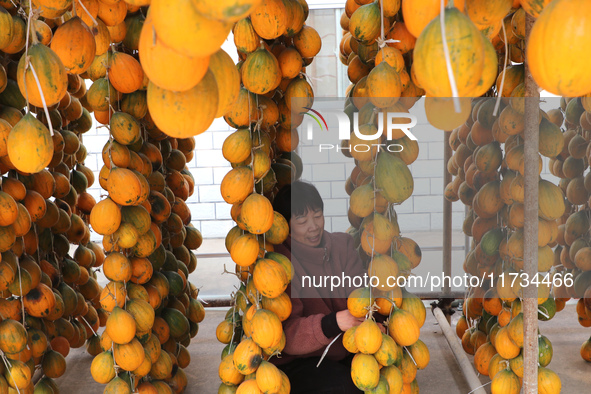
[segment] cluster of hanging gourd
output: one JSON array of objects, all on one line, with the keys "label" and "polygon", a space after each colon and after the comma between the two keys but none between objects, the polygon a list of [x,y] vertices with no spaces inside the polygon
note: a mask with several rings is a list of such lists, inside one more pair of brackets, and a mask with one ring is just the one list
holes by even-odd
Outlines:
[{"label": "cluster of hanging gourd", "polygon": [[[555,292],[565,299],[578,298],[576,309],[579,323],[584,327],[591,327],[591,246],[589,235],[589,199],[591,191],[591,175],[587,172],[589,164],[589,133],[591,126],[588,115],[591,104],[585,96],[581,98],[561,98],[561,108],[565,115],[565,125],[567,130],[563,133],[564,145],[561,153],[549,163],[549,169],[552,174],[560,178],[559,186],[566,196],[566,212],[558,221],[558,246],[554,249],[555,264],[564,275],[570,275],[574,280],[571,285],[555,288]],[[587,361],[591,361],[591,343],[587,341],[581,345],[581,357]]]},{"label": "cluster of hanging gourd", "polygon": [[90,215],[90,222],[94,230],[103,237],[103,246],[107,254],[102,269],[109,282],[100,293],[100,304],[109,315],[106,321],[106,330],[89,345],[89,351],[95,358],[91,366],[92,377],[99,383],[107,384],[107,389],[130,391],[137,389],[143,392],[164,387],[177,393],[183,392],[187,385],[187,378],[183,370],[189,365],[190,357],[187,348],[204,316],[203,305],[197,300],[198,290],[187,278],[195,269],[198,262],[192,250],[198,248],[202,241],[201,233],[191,225],[191,212],[184,201],[193,193],[194,181],[185,163],[192,158],[195,142],[193,138],[176,138],[167,136],[155,128],[141,132],[138,120],[120,108],[112,114],[110,125],[110,137],[103,150],[103,166],[98,180],[103,188],[108,191],[108,196],[96,204]]},{"label": "cluster of hanging gourd", "polygon": [[232,204],[231,215],[237,224],[226,236],[226,247],[236,265],[236,274],[242,283],[233,297],[233,306],[216,329],[217,340],[227,345],[222,353],[219,375],[222,383],[218,392],[245,392],[288,393],[291,387],[287,376],[267,360],[281,352],[286,344],[281,323],[291,314],[291,301],[285,290],[293,275],[291,263],[286,256],[273,251],[273,245],[281,244],[288,237],[289,227],[284,217],[273,210],[271,202],[277,190],[302,176],[302,161],[294,151],[298,145],[298,134],[296,128],[302,122],[304,109],[312,106],[314,96],[312,88],[305,76],[305,67],[310,64],[321,48],[321,40],[315,29],[304,24],[309,14],[306,0],[264,0],[257,3],[248,17],[237,20],[233,28],[234,41],[238,50],[241,88],[237,100],[224,118],[230,126],[237,129],[225,141],[222,148],[223,154],[233,167],[222,180],[221,195],[227,203]]},{"label": "cluster of hanging gourd", "polygon": [[[352,131],[350,139],[343,142],[342,146],[344,154],[355,159],[355,166],[346,182],[346,190],[350,197],[348,217],[352,226],[349,231],[358,247],[358,252],[362,260],[368,267],[368,277],[378,277],[379,285],[372,288],[361,288],[352,292],[348,300],[348,308],[355,317],[368,317],[360,326],[351,328],[344,334],[343,343],[346,349],[356,354],[353,360],[351,374],[354,382],[358,388],[365,391],[376,390],[381,392],[398,393],[404,391],[417,392],[416,370],[426,368],[430,358],[428,349],[419,338],[420,328],[424,323],[426,315],[425,307],[420,299],[395,284],[398,277],[408,277],[421,260],[421,249],[412,239],[401,236],[393,204],[401,204],[412,195],[414,184],[409,167],[418,157],[419,145],[400,130],[395,130],[389,139],[383,135],[370,142],[360,140]],[[379,116],[385,116],[386,112],[406,112],[415,102],[414,98],[408,99],[388,98],[389,103],[381,107],[383,97],[376,99],[370,96],[369,100],[351,96],[347,101],[345,111],[350,116],[354,114],[359,123],[359,133],[376,135]],[[382,334],[373,317],[374,312],[388,317],[388,334]],[[387,145],[402,146],[402,151],[393,153],[388,151]],[[374,145],[372,149],[358,148],[362,145]],[[378,144],[383,144],[381,150],[376,149]]]},{"label": "cluster of hanging gourd", "polygon": [[[221,116],[231,105],[237,94],[237,73],[230,57],[220,47],[220,38],[205,40],[207,26],[214,27],[229,24],[199,14],[197,2],[183,1],[172,7],[163,1],[153,1],[148,9],[142,3],[123,20],[127,32],[111,40],[111,48],[94,58],[87,72],[93,83],[88,92],[88,103],[98,121],[108,126],[110,137],[102,151],[103,166],[100,171],[99,182],[109,195],[91,211],[90,220],[93,229],[103,237],[103,246],[106,252],[103,271],[109,282],[100,293],[100,304],[109,314],[104,332],[89,344],[89,352],[95,356],[91,368],[93,378],[110,390],[125,392],[183,392],[187,385],[187,377],[183,370],[190,362],[188,347],[204,317],[203,305],[197,300],[198,290],[187,278],[196,269],[197,259],[192,251],[202,245],[201,233],[191,225],[191,213],[185,202],[193,193],[195,182],[186,165],[194,156],[195,141],[193,136],[206,130],[215,116]],[[178,28],[190,26],[201,31],[178,41]],[[174,26],[160,18],[166,15],[177,18]],[[176,102],[175,110],[162,108]],[[206,96],[208,105],[199,104]],[[199,42],[190,40],[201,36]]]},{"label": "cluster of hanging gourd", "polygon": [[[353,329],[347,332],[343,340],[350,351],[357,352],[352,368],[352,378],[361,390],[383,389],[389,392],[418,391],[415,372],[428,364],[429,351],[418,338],[425,314],[422,302],[403,289],[385,284],[388,277],[407,276],[420,262],[420,250],[413,240],[401,237],[392,204],[400,204],[412,195],[413,179],[408,167],[418,157],[418,144],[399,130],[394,130],[392,135],[381,135],[370,141],[363,141],[352,132],[350,140],[343,142],[344,153],[356,160],[356,165],[347,181],[346,190],[351,196],[349,215],[353,235],[359,244],[360,255],[369,267],[369,274],[380,278],[380,288],[355,290],[349,297],[351,313],[361,317],[374,310],[389,317],[389,332],[396,340],[381,334],[370,313],[361,330]],[[357,112],[360,134],[376,135],[379,118],[389,112],[407,112],[424,93],[431,97],[450,97],[452,92],[447,81],[445,58],[442,45],[438,2],[386,1],[366,3],[348,0],[340,22],[344,32],[340,47],[340,59],[348,68],[348,76],[351,82],[345,111],[350,117]],[[455,74],[461,74],[457,81],[460,96],[483,95],[495,81],[497,70],[497,55],[491,42],[479,32],[479,28],[450,2],[445,21],[448,43],[455,42],[449,49],[453,60],[461,52],[475,63],[467,65],[457,61],[451,65]],[[443,100],[426,100],[427,112],[434,125],[447,129],[438,118],[449,111],[448,103]],[[382,342],[385,348],[408,346],[396,357],[384,359],[375,352]],[[403,147],[401,152],[393,153],[376,149],[355,149],[359,145],[396,144]],[[500,26],[501,16],[479,27],[493,38],[492,25]],[[371,351],[362,343],[372,337]],[[462,117],[466,112],[466,101],[462,102]],[[456,40],[461,36],[466,36],[466,41]],[[463,12],[464,5],[461,1],[458,5]]]},{"label": "cluster of hanging gourd", "polygon": [[[148,1],[95,1],[54,2],[42,0],[21,7],[7,1],[0,10],[2,38],[0,45],[5,60],[0,70],[0,113],[3,145],[2,168],[7,175],[3,187],[6,210],[3,253],[5,335],[18,335],[18,346],[3,349],[20,372],[19,361],[30,364],[31,374],[20,373],[18,382],[9,384],[32,392],[30,380],[35,363],[42,364],[47,378],[62,376],[69,347],[86,346],[95,358],[90,371],[95,379],[118,392],[183,392],[188,382],[183,370],[191,361],[187,348],[205,314],[194,286],[186,280],[198,263],[192,251],[201,245],[201,233],[190,225],[190,211],[184,201],[193,193],[194,181],[185,164],[193,158],[194,136],[208,128],[209,113],[224,114],[238,94],[238,74],[230,57],[218,48],[226,36],[190,42],[177,28],[192,24],[191,37],[207,37],[216,26],[231,26],[231,22],[222,22],[202,15],[197,10],[204,2],[178,1],[174,7],[163,1],[151,2],[158,9],[152,22]],[[80,136],[92,127],[91,112],[99,123],[109,126],[110,138],[103,148],[99,183],[110,195],[97,204],[86,189],[94,183],[94,175],[83,163],[87,153]],[[199,111],[175,113],[177,124],[174,129],[157,115],[164,104],[202,98],[206,92],[213,109],[204,106],[204,115],[194,127],[185,127],[187,118],[193,119]],[[29,346],[20,350],[22,332],[10,322],[22,318],[29,330]],[[103,248],[91,242],[87,221],[103,238]],[[98,285],[96,272],[103,263],[102,271],[110,281],[104,289]],[[159,17],[172,17],[179,9],[174,27]],[[80,244],[71,258],[69,254],[69,243]],[[39,382],[57,390],[48,378]],[[23,117],[21,109],[30,103],[30,111]],[[42,341],[51,345],[43,356]],[[13,207],[17,215],[14,225],[10,216]],[[98,337],[99,325],[108,328]],[[93,81],[87,92],[85,78]],[[21,317],[22,304],[28,314]],[[151,101],[153,90],[158,97]]]},{"label": "cluster of hanging gourd", "polygon": [[[52,8],[42,1],[32,9],[26,3],[2,2],[0,6],[0,51],[2,58],[0,69],[0,111],[2,192],[1,253],[1,300],[0,347],[3,352],[1,387],[9,392],[59,391],[52,379],[64,375],[66,368],[65,359],[71,348],[81,348],[106,321],[106,313],[99,304],[100,289],[94,267],[99,267],[105,258],[102,247],[90,241],[88,217],[96,201],[86,190],[96,181],[93,172],[83,164],[88,152],[82,141],[82,135],[92,127],[92,120],[86,104],[86,85],[80,75],[83,66],[69,49],[73,47],[85,52],[86,47],[72,42],[90,37],[94,54],[94,37],[80,19],[68,14],[64,20],[56,19],[68,11]],[[45,376],[34,387],[31,379],[36,368],[40,368]],[[79,245],[70,256],[70,244]]]},{"label": "cluster of hanging gourd", "polygon": [[[504,98],[499,102],[493,98],[474,99],[462,116],[444,118],[446,125],[459,126],[450,135],[450,144],[455,153],[447,164],[448,171],[457,177],[446,186],[445,197],[453,202],[459,200],[471,207],[463,226],[463,231],[474,239],[463,267],[467,273],[480,277],[493,277],[493,282],[486,280],[483,286],[471,289],[456,329],[466,352],[474,355],[474,363],[478,372],[492,377],[492,393],[519,392],[523,375],[523,317],[520,298],[520,276],[514,281],[523,268],[524,191],[523,187],[524,153],[524,68],[521,64],[507,65],[496,79],[494,93]],[[558,222],[565,212],[564,196],[559,187],[545,180],[540,180],[540,203],[538,245],[538,277],[531,279],[538,282],[539,319],[544,321],[552,318],[556,312],[562,309],[569,296],[562,296],[560,290],[565,288],[563,272],[552,266],[557,265],[552,248],[560,241]],[[563,153],[564,143],[561,128],[564,118],[560,109],[547,112],[541,111],[540,132],[540,154],[553,159]],[[508,57],[513,62],[522,61],[522,57],[516,56],[514,45],[521,45],[516,38],[523,38],[524,9],[520,7],[516,12],[505,17],[505,28],[500,38],[508,45],[495,45],[502,59],[504,50],[509,50]],[[552,346],[547,337],[539,335],[539,385],[549,392],[559,392],[561,385],[559,377],[546,367],[552,359]],[[553,283],[561,284],[550,291]],[[542,169],[542,160],[540,156],[540,173]]]},{"label": "cluster of hanging gourd", "polygon": [[[523,318],[521,300],[521,283],[526,281],[522,275],[524,255],[524,181],[523,98],[515,97],[517,92],[509,92],[510,99],[500,102],[499,115],[494,116],[495,98],[482,98],[473,100],[472,113],[467,122],[451,133],[450,144],[454,152],[446,167],[456,177],[446,188],[445,197],[452,201],[460,200],[471,208],[463,224],[463,232],[472,238],[472,244],[464,263],[464,269],[468,274],[486,279],[481,286],[472,288],[464,304],[463,314],[456,328],[466,352],[473,355],[477,372],[492,377],[492,392],[518,392],[521,385],[520,380],[523,376]],[[539,311],[538,318],[543,321],[553,318],[556,312],[564,308],[566,300],[553,283],[563,285],[562,274],[556,267],[555,255],[552,248],[559,242],[559,222],[565,212],[564,196],[559,187],[544,179],[539,180],[538,276],[529,280],[537,283]],[[559,109],[546,112],[541,111],[540,136],[540,154],[553,159],[563,152],[563,135],[560,129],[564,118]],[[540,384],[552,392],[560,387],[560,380],[555,373],[545,368],[552,359],[552,348],[549,340],[540,334]],[[538,171],[542,171],[542,159],[540,155]],[[521,83],[514,90],[523,89]]]},{"label": "cluster of hanging gourd", "polygon": [[[74,74],[66,83],[66,98],[48,108],[53,136],[43,108],[31,108],[24,117],[22,111],[27,104],[20,91],[17,82],[17,63],[6,58],[7,79],[0,90],[0,129],[2,133],[1,171],[3,175],[0,196],[2,208],[1,221],[0,306],[0,348],[3,352],[1,367],[3,375],[0,379],[2,390],[18,390],[22,393],[51,388],[55,393],[60,392],[52,379],[64,375],[66,368],[65,359],[71,348],[80,348],[98,327],[105,314],[94,300],[100,291],[92,266],[101,265],[104,258],[102,247],[90,241],[90,233],[86,218],[96,201],[86,190],[94,183],[94,173],[83,164],[88,152],[82,142],[82,134],[89,130],[92,123],[88,113],[79,103],[81,81]],[[28,152],[38,133],[47,134],[49,148],[46,153],[50,162],[34,162]],[[37,367],[41,368],[45,376],[34,387],[31,379]],[[70,244],[77,244],[74,254],[70,255]],[[27,140],[30,131],[34,135]]]},{"label": "cluster of hanging gourd", "polygon": [[[552,62],[543,41],[543,30],[568,10],[589,5],[577,0],[556,1],[540,16],[547,2],[502,0],[487,2],[469,0],[448,2],[442,22],[440,1],[384,1],[367,4],[348,0],[340,23],[345,31],[340,48],[340,59],[348,68],[348,76],[353,84],[349,90],[349,112],[359,111],[361,134],[375,134],[376,116],[383,107],[391,111],[410,108],[413,102],[406,105],[404,97],[426,94],[425,107],[430,124],[444,130],[455,130],[451,142],[456,152],[448,164],[448,170],[458,177],[446,188],[446,197],[452,200],[460,199],[472,208],[464,227],[470,235],[475,222],[477,239],[465,265],[466,271],[474,275],[492,273],[509,277],[509,269],[519,271],[523,256],[523,142],[519,135],[523,130],[523,101],[509,101],[508,97],[524,95],[524,68],[522,64],[526,56],[524,41],[526,12],[541,19],[533,28],[527,56],[534,77],[540,86],[554,93],[580,95],[591,91],[579,59],[567,79],[582,78],[582,86],[574,88],[558,79],[556,72],[564,73],[564,63]],[[551,270],[554,260],[551,246],[556,245],[558,225],[555,221],[564,213],[560,188],[541,180],[540,254],[543,265],[541,272]],[[541,122],[540,154],[553,158],[562,151],[562,134],[559,128],[563,121],[561,111],[554,111]],[[499,297],[506,302],[518,296],[518,289],[489,289],[488,298],[484,298],[484,293],[468,299],[467,306],[473,305],[474,317],[482,315],[483,298],[492,300],[495,313],[503,312],[503,318],[512,317],[509,309],[496,310],[501,303]],[[372,173],[372,166],[358,165],[349,184],[349,190],[357,190],[358,196],[372,197],[373,188],[367,179]],[[549,286],[540,286],[542,318],[549,319],[556,309],[553,297],[549,297]],[[495,109],[495,102],[490,100],[471,101],[467,99],[449,100],[444,97],[476,97],[487,93],[504,97],[501,108]],[[541,368],[540,380],[556,388],[559,381],[556,375]],[[572,15],[569,33],[584,34],[573,26],[584,25],[586,16]],[[517,376],[507,376],[505,372],[493,385],[497,393],[505,382],[519,383]],[[352,224],[362,225],[360,214],[349,213]],[[496,264],[501,250],[503,260],[511,261],[511,268]],[[360,213],[365,207],[367,214],[372,210],[357,197],[357,208]],[[581,43],[569,57],[573,58],[584,49]],[[503,182],[500,181],[500,168],[503,163]],[[443,29],[446,37],[446,46],[442,45]],[[498,72],[499,56],[504,67]],[[371,158],[374,152],[366,152],[362,154]],[[559,299],[559,308],[563,306],[565,299]],[[493,354],[487,354],[487,365]],[[504,144],[505,158],[500,144]],[[383,138],[372,142],[385,142]]]},{"label": "cluster of hanging gourd", "polygon": [[[402,288],[396,287],[381,286],[377,288],[363,288],[352,291],[348,299],[348,309],[354,317],[367,317],[363,323],[347,330],[342,339],[346,349],[355,355],[352,361],[351,374],[354,384],[361,390],[369,392],[400,393],[405,392],[418,392],[419,388],[416,378],[417,370],[426,368],[430,360],[430,353],[424,342],[419,339],[420,329],[426,320],[426,311],[421,299]],[[392,256],[376,254],[369,263],[369,274],[384,279],[389,275],[397,276],[398,262],[409,264],[409,258],[393,249]],[[375,311],[387,317],[387,334],[382,333],[372,315]],[[412,251],[404,248],[414,243],[411,239],[401,237],[397,240],[407,244],[399,250],[405,250],[420,261],[420,255],[414,254],[419,247]]]}]

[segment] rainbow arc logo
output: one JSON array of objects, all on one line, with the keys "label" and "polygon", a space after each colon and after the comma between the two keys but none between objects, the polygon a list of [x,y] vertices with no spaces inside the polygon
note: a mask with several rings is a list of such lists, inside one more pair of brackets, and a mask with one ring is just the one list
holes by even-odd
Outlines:
[{"label": "rainbow arc logo", "polygon": [[302,112],[299,114],[309,116],[315,120],[320,127],[321,130],[325,130],[324,129],[320,121],[321,119],[323,123],[326,128],[326,131],[328,131],[328,126],[326,121],[322,115],[316,110],[313,109],[309,107],[303,107],[309,111],[313,112],[313,115],[308,112]]}]

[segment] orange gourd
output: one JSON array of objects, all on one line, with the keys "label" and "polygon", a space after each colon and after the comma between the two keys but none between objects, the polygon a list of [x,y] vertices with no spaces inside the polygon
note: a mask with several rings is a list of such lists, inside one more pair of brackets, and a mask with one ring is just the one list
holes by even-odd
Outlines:
[{"label": "orange gourd", "polygon": [[289,234],[289,226],[286,219],[280,214],[278,212],[274,212],[273,217],[274,215],[272,227],[265,233],[265,240],[271,244],[278,245],[284,242],[287,238]]},{"label": "orange gourd", "polygon": [[181,0],[174,3],[164,0],[152,0],[150,13],[153,19],[153,24],[159,39],[175,51],[191,57],[206,57],[218,51],[233,26],[233,22],[210,19],[199,13],[193,5],[191,0]]},{"label": "orange gourd", "polygon": [[56,298],[51,288],[40,282],[36,287],[30,290],[25,296],[23,300],[23,303],[28,314],[35,317],[39,317],[39,318],[48,316],[56,305]]},{"label": "orange gourd", "polygon": [[133,205],[138,205],[141,201],[142,187],[139,178],[130,170],[124,168],[116,167],[109,172],[107,183],[107,188],[110,197],[115,203],[126,206]]},{"label": "orange gourd", "polygon": [[130,93],[134,92],[142,87],[144,77],[142,68],[139,62],[133,57],[125,53],[115,51],[110,55],[109,72],[109,81],[116,90],[121,93]]},{"label": "orange gourd", "polygon": [[251,193],[254,185],[254,179],[252,171],[249,167],[244,166],[238,167],[231,170],[222,178],[221,189],[222,198],[229,204],[233,204],[244,201]]},{"label": "orange gourd", "polygon": [[398,344],[402,346],[409,346],[415,343],[419,339],[420,327],[413,315],[401,309],[395,309],[390,316],[389,323],[389,333],[396,342]]},{"label": "orange gourd", "polygon": [[243,202],[240,214],[240,219],[248,231],[254,234],[262,234],[269,230],[273,223],[274,213],[273,208],[269,200],[265,197],[259,194],[253,193]]},{"label": "orange gourd", "polygon": [[7,149],[10,160],[15,167],[19,170],[28,173],[35,173],[40,171],[50,163],[53,155],[53,142],[49,131],[43,124],[28,113],[14,126],[7,140]]},{"label": "orange gourd", "polygon": [[2,8],[0,10],[0,49],[3,49],[8,46],[11,42],[13,38],[14,32],[14,25],[12,17],[10,13],[6,9]]},{"label": "orange gourd", "polygon": [[252,10],[250,16],[253,27],[255,31],[261,38],[269,40],[274,39],[286,33],[288,20],[287,10],[282,0],[262,0],[258,6]]},{"label": "orange gourd", "polygon": [[313,89],[305,78],[298,77],[291,81],[285,90],[284,95],[284,99],[288,109],[290,109],[293,113],[300,114],[303,112],[308,112],[307,108],[311,108],[314,102],[314,96]]},{"label": "orange gourd", "polygon": [[373,69],[369,74],[366,81],[370,103],[379,108],[386,108],[395,104],[398,100],[402,91],[402,86],[400,81],[400,77],[396,70],[386,62],[382,62]]},{"label": "orange gourd", "polygon": [[302,58],[311,58],[317,55],[320,51],[322,44],[321,38],[318,33],[313,27],[304,25],[303,27],[293,38],[294,45],[300,54]]},{"label": "orange gourd", "polygon": [[252,11],[260,2],[260,0],[242,0],[238,1],[228,0],[219,1],[215,0],[193,0],[192,3],[195,7],[197,11],[211,19],[227,21],[232,22],[236,22],[248,16]]},{"label": "orange gourd", "polygon": [[254,285],[259,292],[264,296],[271,298],[277,297],[284,292],[288,284],[288,278],[285,269],[278,263],[270,259],[265,258],[263,259],[259,259],[255,265],[252,276]]},{"label": "orange gourd", "polygon": [[[403,0],[401,8],[406,28],[413,36],[418,38],[425,27],[436,17],[440,14],[440,0],[425,0],[413,1]],[[460,11],[464,11],[461,7],[463,2],[461,1],[455,1],[454,4]],[[446,5],[448,4],[448,0],[444,0]]]},{"label": "orange gourd", "polygon": [[124,112],[114,112],[110,120],[110,130],[113,137],[117,142],[123,145],[131,145],[139,141],[140,137],[140,125],[134,117]]},{"label": "orange gourd", "polygon": [[509,369],[503,369],[496,374],[492,379],[491,392],[493,394],[518,394],[521,389],[521,384],[519,378]]},{"label": "orange gourd", "polygon": [[477,0],[466,0],[465,5],[466,14],[476,25],[480,27],[492,25],[503,19],[509,12],[512,6],[512,0],[492,0],[485,2],[481,2]]},{"label": "orange gourd", "polygon": [[17,219],[19,215],[19,207],[13,197],[9,194],[2,191],[0,193],[0,226],[8,226],[13,224]]},{"label": "orange gourd", "polygon": [[[484,45],[482,35],[470,20],[456,8],[446,8],[445,17],[446,40],[459,97],[468,97],[479,82],[484,68]],[[436,18],[428,24],[418,38],[415,46],[413,67],[417,80],[422,88],[426,91],[427,95],[435,97],[452,97],[452,93],[443,51],[440,19]]]},{"label": "orange gourd", "polygon": [[260,46],[260,37],[256,33],[249,18],[245,18],[236,22],[233,29],[234,42],[238,51],[244,53],[250,53],[256,51]]},{"label": "orange gourd", "polygon": [[351,366],[351,375],[353,382],[356,386],[358,388],[363,391],[368,391],[374,389],[378,384],[380,375],[379,368],[379,364],[373,356],[361,353],[357,353],[353,358]]},{"label": "orange gourd", "polygon": [[250,320],[250,327],[252,340],[262,348],[270,348],[276,346],[281,340],[283,332],[281,323],[278,317],[271,311],[264,309],[259,309],[254,314]]},{"label": "orange gourd", "polygon": [[360,42],[372,44],[380,33],[380,8],[377,2],[373,2],[359,7],[352,15],[349,22],[349,28],[352,36]]},{"label": "orange gourd", "polygon": [[218,92],[218,105],[215,116],[217,118],[223,116],[232,108],[238,97],[240,89],[240,74],[232,59],[224,50],[221,49],[210,56],[209,63],[209,69],[213,74],[216,80]]},{"label": "orange gourd", "polygon": [[369,308],[374,302],[374,298],[370,297],[371,293],[369,288],[360,288],[351,292],[347,300],[347,306],[349,311],[353,316],[358,318],[363,317],[369,312]]},{"label": "orange gourd", "polygon": [[123,369],[127,371],[133,371],[137,369],[143,362],[145,357],[145,353],[144,349],[139,341],[135,337],[129,343],[123,344],[114,343],[114,351],[113,353],[116,364]]},{"label": "orange gourd", "polygon": [[262,307],[274,313],[278,317],[280,321],[284,321],[290,316],[292,309],[292,305],[290,297],[285,293],[283,293],[277,297],[273,298],[263,297],[261,303]]},{"label": "orange gourd", "polygon": [[152,329],[154,323],[155,315],[154,309],[145,301],[140,299],[132,300],[127,302],[126,310],[133,318],[135,322],[136,327],[138,332],[146,332]]},{"label": "orange gourd", "polygon": [[161,88],[174,91],[185,91],[190,89],[199,83],[207,71],[209,63],[209,56],[203,57],[193,57],[187,56],[172,49],[162,42],[159,37],[155,32],[151,16],[148,16],[143,26],[139,41],[139,55],[142,68],[148,78],[155,84]]},{"label": "orange gourd", "polygon": [[25,47],[26,43],[26,24],[22,18],[17,15],[12,15],[12,23],[13,27],[12,32],[12,38],[7,46],[3,47],[2,51],[9,54],[14,54],[19,52]]},{"label": "orange gourd", "polygon": [[218,89],[215,77],[211,72],[207,72],[201,81],[193,88],[184,92],[178,92],[162,89],[150,81],[147,97],[150,114],[156,125],[164,132],[170,136],[180,138],[187,138],[204,132],[212,123],[218,108]]},{"label": "orange gourd", "polygon": [[120,307],[115,307],[107,320],[106,328],[106,332],[115,344],[127,344],[135,337],[136,331],[136,324],[133,316]]},{"label": "orange gourd", "polygon": [[281,73],[278,62],[274,55],[263,47],[248,55],[241,68],[241,76],[244,87],[253,93],[262,95],[276,88],[281,81]]},{"label": "orange gourd", "polygon": [[370,319],[367,319],[356,328],[355,333],[355,343],[357,348],[359,352],[366,354],[372,354],[376,353],[379,349],[382,343],[382,334],[376,322]]},{"label": "orange gourd", "polygon": [[66,93],[67,83],[67,77],[65,68],[62,62],[56,53],[44,45],[40,44],[33,44],[28,51],[30,62],[29,67],[25,72],[25,57],[21,57],[17,71],[17,81],[23,96],[27,96],[30,103],[38,107],[42,108],[44,104],[32,70],[34,69],[39,81],[40,87],[46,106],[51,106],[57,104]]},{"label": "orange gourd", "polygon": [[247,267],[255,263],[256,260],[259,253],[259,244],[256,235],[248,233],[245,233],[237,238],[232,244],[230,251],[230,255],[232,259],[238,266]]},{"label": "orange gourd", "polygon": [[222,153],[224,157],[227,160],[232,163],[239,163],[244,161],[251,155],[252,143],[251,133],[249,129],[239,129],[227,137],[224,141],[222,148]]},{"label": "orange gourd", "polygon": [[97,203],[93,208],[90,214],[90,223],[95,232],[101,235],[109,235],[114,233],[119,228],[121,221],[121,212],[118,206],[109,197]]},{"label": "orange gourd", "polygon": [[262,361],[262,350],[252,339],[248,338],[243,340],[239,343],[231,356],[232,357],[234,366],[241,374],[246,375],[255,372]]},{"label": "orange gourd", "polygon": [[520,4],[523,9],[529,14],[535,18],[538,18],[544,9],[552,0],[520,0]]},{"label": "orange gourd", "polygon": [[224,384],[231,385],[235,385],[239,384],[244,380],[244,376],[234,365],[233,358],[233,354],[227,354],[222,360],[218,368],[218,374],[221,380]]},{"label": "orange gourd", "polygon": [[21,352],[27,346],[27,333],[23,325],[17,321],[9,319],[5,319],[0,324],[0,348],[3,352],[12,354]]},{"label": "orange gourd", "polygon": [[282,376],[279,369],[274,365],[266,361],[262,361],[257,369],[256,374],[256,383],[261,392],[266,393],[274,393],[278,392],[281,387],[282,383]]},{"label": "orange gourd", "polygon": [[103,266],[103,271],[106,277],[110,280],[115,281],[126,282],[131,279],[131,264],[129,261],[129,259],[122,254],[118,252],[114,252],[107,255],[104,261]]},{"label": "orange gourd", "polygon": [[287,78],[291,79],[296,77],[300,73],[302,69],[303,63],[302,57],[298,51],[298,50],[292,47],[288,47],[281,52],[277,58],[281,72],[283,78]]},{"label": "orange gourd", "polygon": [[66,369],[66,361],[64,356],[56,351],[52,350],[48,350],[43,356],[42,366],[44,374],[49,378],[55,379],[61,376],[65,373]]},{"label": "orange gourd", "polygon": [[[547,5],[540,15],[531,31],[527,47],[527,61],[531,74],[540,87],[554,94],[572,97],[585,95],[591,91],[591,78],[582,65],[587,57],[586,49],[591,33],[589,22],[589,17],[591,10],[591,4],[583,0],[561,0]],[[557,45],[565,40],[573,41],[573,45],[566,48]],[[550,54],[546,49],[556,46],[556,50]],[[562,28],[558,30],[554,29],[558,22]],[[573,65],[571,67],[564,68],[564,63]]]},{"label": "orange gourd", "polygon": [[549,369],[542,367],[538,367],[538,389],[540,393],[545,394],[560,394],[562,386],[560,378],[556,373]]},{"label": "orange gourd", "polygon": [[52,38],[50,48],[55,52],[62,62],[69,73],[80,74],[84,72],[89,68],[95,57],[96,51],[96,44],[94,36],[87,25],[83,22],[81,18],[76,16],[59,27]]}]

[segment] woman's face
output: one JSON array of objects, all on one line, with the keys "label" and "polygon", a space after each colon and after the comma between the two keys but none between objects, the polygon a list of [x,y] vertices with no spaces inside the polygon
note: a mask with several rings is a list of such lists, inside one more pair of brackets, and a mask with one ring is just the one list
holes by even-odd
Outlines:
[{"label": "woman's face", "polygon": [[317,210],[308,209],[304,215],[298,216],[292,215],[290,222],[290,229],[291,237],[298,242],[313,247],[317,247],[321,241],[324,228],[324,218],[323,211],[319,209]]}]

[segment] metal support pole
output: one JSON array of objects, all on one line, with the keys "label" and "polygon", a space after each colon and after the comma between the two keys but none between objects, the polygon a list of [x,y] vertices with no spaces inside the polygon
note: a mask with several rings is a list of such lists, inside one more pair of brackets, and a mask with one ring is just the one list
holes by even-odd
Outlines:
[{"label": "metal support pole", "polygon": [[473,366],[463,349],[454,331],[452,330],[443,313],[440,308],[433,308],[433,313],[435,318],[439,324],[451,350],[471,390],[471,394],[486,394],[486,392],[477,376]]},{"label": "metal support pole", "polygon": [[[524,206],[524,273],[530,281],[529,285],[523,289],[524,337],[524,367],[523,394],[536,394],[538,390],[538,321],[537,287],[530,282],[538,273],[537,259],[538,253],[538,192],[539,176],[538,172],[539,128],[539,96],[538,87],[533,79],[526,62],[525,75],[525,109],[524,184],[525,193]],[[526,43],[535,19],[526,14]]]},{"label": "metal support pole", "polygon": [[[443,197],[443,249],[442,270],[445,277],[451,277],[452,269],[452,202]],[[451,131],[444,131],[444,154],[443,177],[444,178],[443,193],[445,193],[445,187],[452,181],[452,177],[447,168],[447,164],[452,155],[452,150],[449,143]],[[444,282],[442,289],[442,297],[447,298],[451,297],[451,282]],[[451,315],[447,314],[446,317],[449,324],[451,321]]]},{"label": "metal support pole", "polygon": [[[470,238],[466,233],[464,236],[464,257],[468,257],[467,256],[470,250]],[[470,210],[468,206],[466,204],[465,208],[465,212],[464,216],[467,217],[470,212]]]}]

